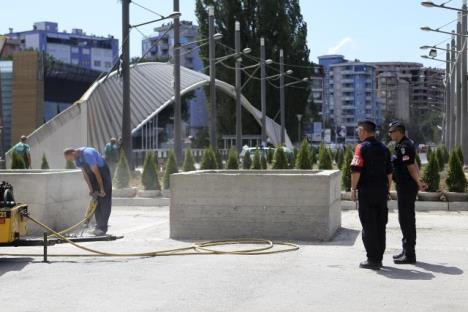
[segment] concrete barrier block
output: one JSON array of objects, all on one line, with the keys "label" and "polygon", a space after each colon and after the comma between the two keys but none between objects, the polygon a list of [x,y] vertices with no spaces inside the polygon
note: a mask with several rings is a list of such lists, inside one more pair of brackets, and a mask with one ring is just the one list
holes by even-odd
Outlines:
[{"label": "concrete barrier block", "polygon": [[253,171],[249,170],[236,171],[219,170],[215,171],[196,171],[171,175],[170,234],[172,238],[185,239],[213,239],[253,237],[260,238],[298,240],[329,240],[341,224],[341,212],[340,175],[339,171],[327,170],[322,171],[278,170]]}]

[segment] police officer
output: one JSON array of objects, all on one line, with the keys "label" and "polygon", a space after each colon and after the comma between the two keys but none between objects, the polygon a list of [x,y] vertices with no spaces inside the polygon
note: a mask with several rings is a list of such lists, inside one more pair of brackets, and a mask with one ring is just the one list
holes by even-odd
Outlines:
[{"label": "police officer", "polygon": [[393,257],[396,264],[411,264],[416,263],[416,254],[415,252],[416,236],[415,202],[418,190],[424,190],[426,186],[420,180],[419,169],[415,160],[416,153],[413,141],[406,137],[406,130],[404,125],[399,121],[395,121],[389,124],[389,134],[392,140],[396,143],[394,153],[392,160],[394,171],[394,180],[396,184],[399,221],[403,237],[402,241],[403,249],[401,253]]},{"label": "police officer", "polygon": [[367,254],[367,260],[360,263],[360,268],[379,270],[382,266],[382,261],[386,245],[386,226],[388,219],[388,213],[387,202],[389,189],[392,179],[392,169],[390,157],[390,153],[387,147],[375,138],[376,124],[369,120],[358,122],[357,132],[361,143],[356,146],[351,166],[352,198],[355,202],[358,198],[359,206],[359,216],[362,226],[362,238]]},{"label": "police officer", "polygon": [[82,170],[84,178],[88,185],[90,194],[91,195],[97,194],[98,198],[98,203],[95,213],[96,227],[93,233],[97,236],[105,235],[108,229],[108,221],[111,213],[112,195],[112,182],[109,168],[102,156],[96,149],[89,147],[82,147],[77,149],[69,148],[64,150],[64,156],[67,161],[74,161],[76,166]]}]

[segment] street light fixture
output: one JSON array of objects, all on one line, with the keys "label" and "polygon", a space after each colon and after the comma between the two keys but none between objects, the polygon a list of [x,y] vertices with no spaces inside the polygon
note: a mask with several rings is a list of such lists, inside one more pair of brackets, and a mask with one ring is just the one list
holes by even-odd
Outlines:
[{"label": "street light fixture", "polygon": [[440,59],[436,59],[436,58],[425,55],[421,55],[420,57],[426,59],[428,59],[441,62],[448,63],[456,63],[454,62]]},{"label": "street light fixture", "polygon": [[453,7],[445,6],[445,2],[444,4],[436,4],[431,1],[425,1],[421,2],[421,4],[422,6],[430,8],[435,7],[440,8],[447,9],[460,12],[467,13],[468,11],[466,10]]},{"label": "street light fixture", "polygon": [[422,26],[424,27],[420,27],[420,30],[424,31],[428,31],[440,33],[445,34],[453,35],[457,36],[468,37],[468,35],[461,34],[459,33],[443,31],[438,29],[431,29],[433,28],[426,26]]}]

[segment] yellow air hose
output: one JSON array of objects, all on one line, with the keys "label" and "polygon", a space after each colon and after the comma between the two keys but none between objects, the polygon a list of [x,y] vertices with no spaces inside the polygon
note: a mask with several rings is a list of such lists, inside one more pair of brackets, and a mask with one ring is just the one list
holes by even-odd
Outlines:
[{"label": "yellow air hose", "polygon": [[[135,253],[115,253],[97,250],[76,243],[62,234],[74,228],[83,223],[93,215],[96,205],[93,210],[88,208],[85,219],[73,226],[60,232],[55,231],[45,224],[28,215],[25,216],[34,223],[53,234],[49,236],[55,236],[79,249],[89,252],[89,254],[48,254],[48,256],[57,257],[94,257],[98,256],[105,257],[147,257],[189,255],[255,255],[270,254],[294,251],[299,249],[298,245],[286,242],[272,242],[271,240],[261,239],[216,240],[209,241],[178,248]],[[239,245],[243,244],[248,245],[266,245],[262,247],[231,251],[217,250],[209,247],[228,245],[235,245]],[[1,256],[43,257],[43,254],[31,253],[27,254],[5,253],[0,253]],[[273,249],[278,246],[284,246],[280,249]],[[90,210],[93,213],[89,214]]]}]

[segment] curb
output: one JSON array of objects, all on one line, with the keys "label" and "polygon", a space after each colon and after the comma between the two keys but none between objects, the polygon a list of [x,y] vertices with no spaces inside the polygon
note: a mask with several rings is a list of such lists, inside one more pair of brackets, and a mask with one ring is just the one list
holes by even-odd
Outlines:
[{"label": "curb", "polygon": [[[468,211],[468,202],[442,202],[416,201],[415,205],[416,207],[416,211],[424,212],[425,211]],[[356,208],[355,203],[351,201],[342,201],[341,206],[342,210],[355,210]],[[397,210],[397,201],[393,200],[388,201],[388,206],[389,210]]]},{"label": "curb", "polygon": [[113,197],[112,200],[112,205],[115,206],[133,206],[152,207],[156,207],[169,206],[170,204],[170,198],[159,197],[155,198],[145,198],[141,197],[127,198],[123,198]]}]

